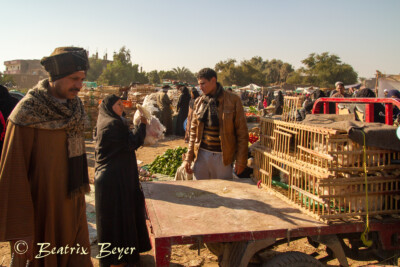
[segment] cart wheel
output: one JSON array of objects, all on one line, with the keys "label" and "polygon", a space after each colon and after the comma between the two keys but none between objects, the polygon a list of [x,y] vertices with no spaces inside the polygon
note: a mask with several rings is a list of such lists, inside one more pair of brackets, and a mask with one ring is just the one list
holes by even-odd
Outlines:
[{"label": "cart wheel", "polygon": [[224,244],[222,243],[205,243],[205,244],[209,251],[218,257],[220,257],[223,253],[224,248]]},{"label": "cart wheel", "polygon": [[294,251],[291,252],[289,252],[283,253],[274,257],[270,260],[269,261],[262,264],[262,267],[284,267],[288,266],[293,267],[322,267],[326,266],[311,256],[300,252]]}]

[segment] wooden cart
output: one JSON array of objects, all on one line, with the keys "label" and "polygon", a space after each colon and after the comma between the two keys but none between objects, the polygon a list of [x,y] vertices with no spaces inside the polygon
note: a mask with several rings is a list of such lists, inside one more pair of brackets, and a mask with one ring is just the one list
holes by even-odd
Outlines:
[{"label": "wooden cart", "polygon": [[[307,237],[314,242],[326,244],[331,250],[342,266],[348,266],[347,259],[348,249],[341,245],[342,238],[357,233],[358,238],[365,228],[365,224],[361,222],[326,224],[301,212],[301,210],[286,203],[272,193],[260,188],[250,179],[232,180],[211,180],[164,182],[142,183],[145,196],[148,219],[148,225],[154,250],[156,266],[169,266],[172,245],[181,244],[207,243],[208,247],[220,257],[220,266],[247,266],[250,260],[257,252],[283,240],[287,242],[298,238]],[[370,221],[370,231],[373,232],[376,252],[386,252],[400,249],[400,220],[392,219]],[[221,246],[212,246],[221,242]],[[213,251],[213,248],[220,248]]]}]

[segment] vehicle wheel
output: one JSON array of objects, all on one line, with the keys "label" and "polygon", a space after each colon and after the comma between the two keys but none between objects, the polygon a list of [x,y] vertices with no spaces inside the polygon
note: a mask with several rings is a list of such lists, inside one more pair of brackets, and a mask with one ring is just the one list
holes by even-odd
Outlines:
[{"label": "vehicle wheel", "polygon": [[224,244],[222,243],[205,243],[205,244],[209,251],[218,257],[222,255],[224,248]]},{"label": "vehicle wheel", "polygon": [[288,266],[293,267],[322,267],[326,266],[311,256],[308,255],[300,252],[294,251],[290,252],[283,253],[274,257],[270,260],[269,261],[262,264],[262,267],[284,267]]}]

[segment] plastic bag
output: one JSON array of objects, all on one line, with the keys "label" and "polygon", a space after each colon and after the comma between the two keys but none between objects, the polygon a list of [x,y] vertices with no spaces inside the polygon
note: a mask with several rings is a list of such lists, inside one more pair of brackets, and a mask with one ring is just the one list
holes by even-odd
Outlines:
[{"label": "plastic bag", "polygon": [[148,111],[149,111],[151,115],[155,115],[159,110],[157,103],[157,97],[158,93],[154,93],[147,95],[144,99],[142,107],[143,106]]},{"label": "plastic bag", "polygon": [[146,136],[144,140],[144,146],[150,146],[156,144],[159,140],[164,138],[164,133],[166,129],[155,116],[151,115],[149,111],[141,105],[137,105],[137,110],[135,113],[133,120],[133,124],[135,125],[139,125],[141,120],[140,117],[143,116],[146,118],[148,125],[147,123],[146,130]]}]

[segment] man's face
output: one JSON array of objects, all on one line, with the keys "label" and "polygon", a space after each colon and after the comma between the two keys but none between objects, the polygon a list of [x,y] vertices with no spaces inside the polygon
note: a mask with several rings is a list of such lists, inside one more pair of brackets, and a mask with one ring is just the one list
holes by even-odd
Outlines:
[{"label": "man's face", "polygon": [[83,82],[86,77],[86,75],[84,71],[79,71],[62,78],[55,81],[51,84],[53,88],[52,92],[54,97],[61,99],[74,99],[78,94],[83,85]]},{"label": "man's face", "polygon": [[211,93],[214,93],[216,89],[216,79],[217,78],[213,77],[209,80],[205,79],[207,78],[202,78],[198,79],[198,83],[203,94],[207,95]]},{"label": "man's face", "polygon": [[341,84],[340,83],[337,87],[337,91],[343,94],[344,93],[344,89],[345,89],[343,85]]}]

